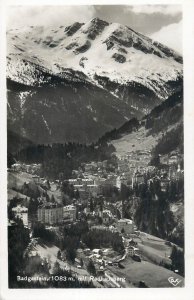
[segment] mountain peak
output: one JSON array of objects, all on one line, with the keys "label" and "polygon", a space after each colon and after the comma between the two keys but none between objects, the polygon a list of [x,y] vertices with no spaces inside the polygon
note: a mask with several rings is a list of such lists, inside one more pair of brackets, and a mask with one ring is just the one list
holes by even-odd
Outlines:
[{"label": "mountain peak", "polygon": [[71,25],[66,27],[64,31],[65,31],[68,36],[71,36],[79,30],[84,24],[85,23],[74,22],[76,23],[74,23]]},{"label": "mountain peak", "polygon": [[[97,17],[90,20],[86,23],[75,22],[69,26],[51,27],[35,27],[18,32],[14,30],[8,32],[7,37],[8,38],[7,73],[9,78],[23,83],[36,84],[40,77],[40,72],[63,76],[68,68],[78,72],[83,72],[92,82],[95,81],[95,75],[107,78],[112,82],[117,82],[124,85],[136,84],[140,84],[144,85],[162,98],[169,96],[169,82],[173,81],[182,76],[182,58],[170,49],[122,24],[116,23],[109,23]],[[164,89],[164,81],[166,84]]]},{"label": "mountain peak", "polygon": [[[46,26],[29,28],[24,30],[18,30],[9,31],[7,35],[8,46],[7,51],[7,76],[11,82],[10,86],[9,101],[10,108],[9,113],[11,130],[20,133],[20,126],[25,134],[33,141],[37,140],[41,128],[42,132],[40,142],[59,142],[66,140],[92,141],[107,131],[121,125],[132,117],[140,118],[158,104],[176,91],[182,83],[182,63],[172,50],[131,29],[124,25],[116,23],[109,23],[98,18],[94,18],[86,23],[75,22],[67,26],[50,27]],[[85,124],[92,129],[88,131],[87,140],[85,140]],[[30,119],[38,123],[32,126],[30,122],[25,122]],[[72,133],[67,129],[73,124]],[[33,126],[38,130],[31,132]],[[25,127],[23,129],[23,124],[30,124]],[[13,85],[18,89],[16,93]],[[40,110],[38,114],[37,104]]]},{"label": "mountain peak", "polygon": [[92,21],[89,22],[96,24],[105,24],[109,25],[109,23],[108,22],[97,17],[94,18],[90,20]]},{"label": "mountain peak", "polygon": [[85,28],[83,32],[83,33],[87,34],[87,37],[92,40],[95,40],[97,36],[101,34],[104,31],[105,27],[109,26],[109,23],[100,19],[96,17],[97,18],[95,18],[91,20],[87,23],[85,24]]}]

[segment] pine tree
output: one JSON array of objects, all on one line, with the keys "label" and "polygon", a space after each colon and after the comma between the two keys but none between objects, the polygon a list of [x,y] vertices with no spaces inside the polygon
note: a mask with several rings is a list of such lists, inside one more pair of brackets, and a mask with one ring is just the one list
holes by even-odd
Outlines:
[{"label": "pine tree", "polygon": [[92,198],[90,201],[90,211],[93,212],[94,210],[94,204]]},{"label": "pine tree", "polygon": [[95,276],[96,274],[96,269],[94,264],[92,260],[90,260],[87,266],[87,269],[89,273]]},{"label": "pine tree", "polygon": [[53,194],[51,197],[51,202],[54,203],[56,202]]}]

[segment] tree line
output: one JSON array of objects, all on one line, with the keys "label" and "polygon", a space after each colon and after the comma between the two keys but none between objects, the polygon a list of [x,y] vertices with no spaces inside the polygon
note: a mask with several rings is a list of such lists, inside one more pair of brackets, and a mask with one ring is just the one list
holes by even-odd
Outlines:
[{"label": "tree line", "polygon": [[80,164],[95,161],[99,161],[110,160],[111,162],[116,164],[116,160],[113,157],[113,153],[115,149],[113,145],[109,145],[105,142],[100,142],[102,143],[88,145],[70,142],[65,144],[39,145],[33,145],[21,150],[16,153],[15,158],[18,161],[31,164],[32,163],[41,163],[42,165],[41,170],[39,176],[45,177],[53,179],[57,179],[60,177],[61,180],[69,178],[72,174],[72,170],[78,169],[82,165]]}]

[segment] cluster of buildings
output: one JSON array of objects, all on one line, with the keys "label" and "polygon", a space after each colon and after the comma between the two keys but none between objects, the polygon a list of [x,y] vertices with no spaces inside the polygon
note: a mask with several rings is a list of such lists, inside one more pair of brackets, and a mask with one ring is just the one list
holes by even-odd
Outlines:
[{"label": "cluster of buildings", "polygon": [[[157,168],[153,166],[147,166],[135,167],[137,168],[130,167],[130,171],[125,172],[118,176],[119,180],[119,185],[116,186],[120,187],[118,186],[122,183],[126,185],[131,187],[133,189],[135,185],[140,185],[144,183],[148,183],[149,184],[154,181],[160,181],[161,191],[165,192],[167,190],[167,186],[169,185],[171,181],[175,181],[174,182],[178,181],[184,177],[184,171],[181,167],[180,161],[181,159],[178,155],[172,154],[166,156],[164,161],[162,161],[163,167],[164,168]],[[126,158],[122,160],[126,162]]]},{"label": "cluster of buildings", "polygon": [[133,170],[136,168],[142,167],[146,167],[147,166],[149,161],[150,161],[151,155],[151,151],[146,149],[142,150],[135,150],[131,152],[129,152],[124,155],[118,157],[118,166],[120,171],[123,172],[128,172],[129,170]]},{"label": "cluster of buildings", "polygon": [[84,164],[83,167],[84,165],[84,170],[87,174],[88,171],[90,174],[93,173],[100,173],[101,175],[101,172],[106,172],[106,171],[108,164],[107,160],[103,160],[105,161],[101,161],[95,162],[93,161],[89,163]]},{"label": "cluster of buildings", "polygon": [[[62,206],[61,204],[49,202],[44,202],[43,204],[39,205],[36,218],[37,221],[46,225],[54,225],[63,224],[68,222],[72,222],[76,221],[76,207],[73,205]],[[30,225],[30,221],[28,217],[28,208],[27,208],[23,206],[19,205],[11,209],[14,214],[16,218],[17,217],[22,220],[25,227],[29,227]]]},{"label": "cluster of buildings", "polygon": [[[139,184],[144,182],[145,173],[146,174],[154,169],[154,167],[148,166],[147,168],[139,167],[140,168],[134,167],[129,166],[129,162],[126,163],[126,159],[119,159],[118,162],[118,168],[113,172],[108,172],[103,170],[99,164],[100,163],[93,162],[84,165],[86,171],[88,172],[82,171],[84,172],[74,170],[73,174],[78,176],[78,172],[80,177],[69,179],[68,182],[69,184],[73,185],[75,191],[78,190],[80,198],[83,202],[87,203],[87,199],[98,196],[104,194],[104,192],[113,187],[115,187],[120,191],[122,184],[133,187],[135,184]],[[97,167],[99,172],[99,170],[103,171],[99,173],[95,173]],[[105,165],[106,161],[101,164]]]},{"label": "cluster of buildings", "polygon": [[92,218],[99,217],[102,219],[102,224],[107,225],[107,226],[111,224],[115,221],[115,217],[109,209],[102,209],[102,211],[98,205],[93,211],[90,210],[90,206],[89,208],[88,206],[84,208],[84,212],[88,218],[88,219]]},{"label": "cluster of buildings", "polygon": [[100,196],[98,195],[102,195],[104,191],[112,187],[113,186],[120,188],[121,184],[120,181],[120,177],[115,174],[108,174],[105,179],[105,177],[95,174],[82,174],[82,178],[79,177],[74,179],[68,179],[68,183],[72,185],[74,189],[74,191],[78,191],[79,193],[80,199],[83,203],[87,204],[87,200],[91,198],[92,197],[94,198]]},{"label": "cluster of buildings", "polygon": [[[75,191],[77,190],[79,193],[81,203],[87,204],[88,199],[97,197],[100,195],[106,194],[107,190],[115,187],[119,190],[121,190],[122,183],[123,184],[132,188],[137,185],[145,183],[148,179],[152,178],[157,175],[161,183],[162,189],[165,189],[166,181],[165,183],[166,178],[162,177],[162,172],[155,167],[147,165],[147,160],[150,160],[151,154],[149,150],[137,151],[131,154],[128,154],[118,158],[118,167],[113,171],[107,171],[107,161],[99,162],[93,162],[85,164],[79,170],[75,170],[71,173],[77,178],[68,179],[69,184],[73,185]],[[170,165],[169,168],[169,181],[173,178],[177,177],[177,170],[173,171],[174,165]],[[146,162],[144,166],[141,161],[139,165],[137,162],[141,157],[144,160],[146,157]],[[138,157],[134,157],[135,154]],[[157,174],[158,171],[161,174]]]},{"label": "cluster of buildings", "polygon": [[184,170],[181,167],[181,163],[183,160],[183,156],[176,151],[172,151],[170,154],[160,156],[160,162],[164,167],[163,169],[159,169],[153,166],[150,166],[149,164],[151,157],[151,150],[139,150],[133,151],[118,158],[118,173],[120,177],[120,182],[130,186],[133,188],[135,184],[139,184],[144,183],[146,178],[152,177],[152,178],[156,176],[161,182],[161,187],[164,191],[168,182],[172,180],[176,181],[183,177]]},{"label": "cluster of buildings", "polygon": [[9,170],[9,171],[16,172],[26,172],[32,174],[37,174],[38,170],[39,172],[41,168],[41,164],[35,164],[37,163],[32,164],[28,164],[22,163],[16,162],[18,163],[13,164]]},{"label": "cluster of buildings", "polygon": [[[142,163],[142,160],[150,158],[150,151],[145,150],[143,151],[137,151],[118,158],[118,167],[112,166],[113,169],[108,170],[108,161],[98,162],[91,162],[83,165],[77,170],[73,170],[72,174],[74,177],[67,180],[70,185],[72,185],[74,190],[79,192],[79,204],[84,204],[84,211],[87,216],[91,217],[99,216],[102,220],[102,225],[109,226],[115,223],[115,228],[122,233],[130,234],[134,232],[134,225],[132,220],[121,218],[119,221],[116,216],[112,214],[110,210],[99,205],[96,211],[91,212],[89,207],[90,199],[97,199],[106,193],[103,193],[110,188],[115,187],[120,191],[123,184],[132,188],[132,189],[136,186],[145,183],[149,185],[157,179],[160,183],[161,191],[165,192],[172,180],[176,181],[183,177],[183,170],[181,169],[180,162],[181,158],[178,154],[173,152],[165,157],[162,156],[164,168],[160,169]],[[50,225],[61,224],[68,222],[72,222],[76,221],[77,209],[75,205],[69,205],[65,206],[61,205],[56,202],[49,202],[45,199],[41,205],[39,205],[37,212],[37,220],[42,223]],[[41,167],[37,164],[27,165],[18,163],[13,165],[12,166],[12,171],[24,171],[32,173],[32,174]],[[24,225],[28,227],[28,210],[26,207],[18,206],[12,209],[15,215],[16,216],[23,220]],[[38,184],[49,185],[48,181],[34,174],[32,179]],[[137,161],[141,161],[138,167],[137,165]],[[60,184],[59,179],[56,183]]]},{"label": "cluster of buildings", "polygon": [[104,223],[103,221],[103,225],[99,225],[93,226],[91,227],[92,231],[93,229],[108,230],[112,232],[119,232],[119,233],[128,235],[129,234],[133,234],[135,230],[135,226],[133,220],[124,218],[119,219],[114,219],[114,222],[109,223],[110,218],[112,218],[112,216],[109,216],[107,212],[105,212],[105,218],[107,218],[107,219]]},{"label": "cluster of buildings", "polygon": [[75,191],[78,191],[80,197],[83,201],[86,200],[91,197],[96,197],[98,193],[98,185],[96,185],[93,178],[78,178],[74,179],[69,179],[68,182],[69,184],[73,185]]},{"label": "cluster of buildings", "polygon": [[76,219],[76,207],[73,205],[62,206],[62,205],[55,202],[56,203],[53,203],[47,202],[38,207],[37,215],[38,217],[38,221],[44,224],[51,225],[62,224],[68,222],[74,222]]}]

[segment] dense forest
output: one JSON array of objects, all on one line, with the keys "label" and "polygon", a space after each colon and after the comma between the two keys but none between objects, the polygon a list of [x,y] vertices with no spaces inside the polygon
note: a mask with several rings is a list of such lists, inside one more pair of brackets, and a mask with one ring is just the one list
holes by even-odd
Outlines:
[{"label": "dense forest", "polygon": [[183,154],[184,147],[183,140],[184,139],[183,134],[183,124],[181,124],[174,128],[165,134],[161,137],[151,153],[155,156],[160,154],[164,155],[170,153],[170,152],[178,149],[179,151],[179,153]]},{"label": "dense forest", "polygon": [[30,242],[29,229],[24,228],[23,223],[20,219],[16,219],[18,220],[15,220],[16,224],[16,226],[9,226],[8,229],[8,263],[9,283],[9,287],[13,288],[18,287],[17,282],[17,275],[18,275],[22,274],[25,264],[24,252],[29,242]]},{"label": "dense forest", "polygon": [[149,115],[143,118],[145,122],[145,128],[148,129],[148,135],[153,134],[151,135],[158,134],[159,132],[163,132],[165,133],[169,126],[174,125],[177,123],[182,123],[183,121],[183,91],[181,90],[171,96],[161,104],[153,109]]},{"label": "dense forest", "polygon": [[[160,181],[156,180],[152,181],[149,186],[147,183],[145,183],[139,186],[138,185],[134,186],[134,190],[132,192],[129,188],[125,187],[126,191],[128,188],[128,197],[122,199],[126,199],[123,203],[123,212],[125,217],[133,218],[137,227],[141,230],[154,235],[171,241],[184,248],[184,229],[183,225],[180,221],[175,219],[172,212],[170,208],[172,204],[183,202],[184,192],[184,181],[182,177],[177,181],[173,181],[169,182],[165,192],[161,190]],[[134,212],[132,210],[132,205],[130,200],[133,195],[139,199],[136,203]],[[174,230],[176,227],[176,231]]]},{"label": "dense forest", "polygon": [[116,164],[116,159],[113,153],[115,150],[113,145],[109,145],[105,142],[102,142],[97,145],[92,144],[88,146],[86,145],[74,143],[61,144],[43,145],[37,145],[30,146],[16,153],[15,157],[17,161],[21,161],[28,164],[33,163],[41,163],[42,165],[40,175],[52,179],[65,179],[70,177],[73,170],[78,169],[82,163],[86,163],[92,161],[99,161],[108,160],[111,164]]},{"label": "dense forest", "polygon": [[114,250],[121,253],[124,249],[124,244],[123,246],[122,238],[119,234],[118,232],[114,232],[103,230],[93,229],[95,230],[90,231],[83,236],[82,239],[85,244],[91,249],[105,247],[112,247],[113,249]]},{"label": "dense forest", "polygon": [[119,139],[122,135],[123,134],[128,134],[133,132],[133,131],[138,129],[140,125],[138,120],[135,118],[133,118],[123,124],[122,126],[117,129],[115,127],[114,129],[110,131],[105,133],[99,140],[98,143],[111,141],[112,140]]}]

